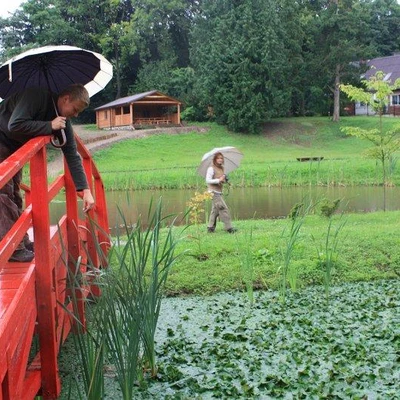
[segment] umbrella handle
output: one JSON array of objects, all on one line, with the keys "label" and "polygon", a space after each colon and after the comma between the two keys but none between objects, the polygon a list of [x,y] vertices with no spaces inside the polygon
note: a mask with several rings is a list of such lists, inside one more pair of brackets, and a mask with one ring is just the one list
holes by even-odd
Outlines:
[{"label": "umbrella handle", "polygon": [[64,129],[61,129],[61,132],[62,140],[60,143],[60,138],[56,136],[53,136],[51,140],[51,143],[54,147],[59,148],[63,147],[66,143],[66,137]]}]

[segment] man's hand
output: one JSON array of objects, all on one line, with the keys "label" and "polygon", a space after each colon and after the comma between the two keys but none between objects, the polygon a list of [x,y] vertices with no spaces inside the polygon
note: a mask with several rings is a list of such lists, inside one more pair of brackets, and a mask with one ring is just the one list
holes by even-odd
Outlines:
[{"label": "man's hand", "polygon": [[84,189],[83,192],[83,211],[86,212],[90,211],[94,207],[95,203],[94,199],[90,190],[88,189]]},{"label": "man's hand", "polygon": [[64,129],[66,126],[66,118],[64,117],[58,116],[53,120],[51,122],[51,126],[53,131],[58,131],[56,130]]}]

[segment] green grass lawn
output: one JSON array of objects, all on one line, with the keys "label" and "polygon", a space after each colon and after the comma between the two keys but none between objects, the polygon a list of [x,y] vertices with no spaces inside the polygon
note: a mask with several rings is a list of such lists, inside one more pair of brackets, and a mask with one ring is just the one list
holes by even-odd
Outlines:
[{"label": "green grass lawn", "polygon": [[[204,187],[203,179],[197,175],[196,170],[203,154],[215,147],[234,146],[238,148],[245,154],[240,168],[230,175],[238,186],[282,186],[311,184],[316,185],[378,185],[382,183],[380,166],[375,160],[363,158],[363,151],[372,146],[367,142],[341,133],[340,127],[356,125],[367,129],[376,127],[379,120],[375,117],[343,117],[340,123],[333,123],[327,118],[320,118],[293,118],[274,120],[266,124],[262,135],[245,135],[227,131],[224,127],[211,123],[201,125],[209,127],[208,131],[204,133],[195,132],[182,134],[159,134],[145,138],[129,140],[117,143],[106,149],[95,153],[94,157],[108,190],[171,188],[193,188]],[[323,162],[303,163],[296,161],[297,157],[324,157]],[[383,122],[387,129],[399,124],[398,119],[386,118]],[[400,175],[395,168],[389,180],[394,184],[400,184]]]},{"label": "green grass lawn", "polygon": [[[182,228],[178,227],[174,228],[177,236],[182,235],[177,251],[184,253],[172,269],[166,287],[169,295],[196,294],[209,294],[239,289],[245,291],[246,273],[251,269],[252,282],[254,289],[279,289],[283,256],[287,247],[286,242],[291,222],[290,218],[276,220],[259,220],[237,221],[233,224],[239,229],[235,235],[229,235],[221,229],[213,234],[207,234],[205,225],[191,226],[181,233]],[[290,268],[295,273],[297,289],[323,284],[324,269],[320,259],[325,257],[324,248],[328,236],[332,237],[338,226],[345,222],[338,235],[338,243],[335,253],[335,260],[332,272],[332,284],[393,278],[397,279],[400,275],[400,212],[378,212],[367,214],[349,214],[341,216],[337,215],[333,217],[331,231],[328,235],[328,218],[317,215],[307,216],[300,230],[293,251]],[[243,255],[247,250],[249,259],[244,259]]]}]

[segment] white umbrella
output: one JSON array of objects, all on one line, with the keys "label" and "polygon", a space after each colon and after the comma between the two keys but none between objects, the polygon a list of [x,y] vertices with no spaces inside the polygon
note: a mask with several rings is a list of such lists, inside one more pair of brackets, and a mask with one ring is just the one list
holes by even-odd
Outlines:
[{"label": "white umbrella", "polygon": [[201,176],[206,177],[208,167],[212,165],[214,155],[219,152],[224,156],[224,172],[227,174],[239,167],[241,159],[243,158],[243,154],[236,148],[231,146],[226,146],[228,147],[215,148],[203,155],[200,165],[197,170]]}]

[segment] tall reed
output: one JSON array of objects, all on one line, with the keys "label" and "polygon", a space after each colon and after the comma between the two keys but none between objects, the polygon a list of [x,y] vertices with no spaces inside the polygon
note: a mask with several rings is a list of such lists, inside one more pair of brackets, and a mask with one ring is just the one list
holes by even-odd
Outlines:
[{"label": "tall reed", "polygon": [[81,390],[80,385],[83,384],[83,390],[85,394],[85,399],[90,400],[96,400],[104,398],[104,353],[105,355],[104,341],[101,334],[101,331],[88,332],[78,323],[76,334],[72,335],[77,354],[78,360],[77,367],[79,371],[80,383],[76,378],[76,389],[79,394]]},{"label": "tall reed", "polygon": [[289,228],[289,234],[286,227],[282,233],[281,238],[284,244],[281,249],[282,263],[278,270],[280,274],[280,283],[279,287],[280,299],[284,303],[286,299],[287,286],[288,282],[294,292],[297,288],[298,272],[296,268],[293,268],[292,262],[292,258],[295,247],[298,240],[300,230],[304,222],[306,215],[308,215],[311,209],[312,205],[305,206],[304,203],[297,203],[292,209],[288,217],[290,221]]},{"label": "tall reed", "polygon": [[242,241],[239,240],[239,235],[235,235],[237,242],[237,250],[240,261],[241,274],[246,288],[246,292],[251,305],[253,305],[254,301],[254,291],[253,287],[254,279],[254,261],[253,248],[252,244],[253,232],[252,227],[248,233],[247,231],[241,236],[245,239]]},{"label": "tall reed", "polygon": [[[81,302],[85,302],[86,316],[93,326],[96,326],[96,308],[90,307],[93,303],[94,295],[86,298],[82,292],[90,289],[93,283],[95,278],[102,274],[101,270],[94,268],[90,259],[89,254],[87,254],[88,265],[82,265],[82,256],[73,262],[74,268],[70,269],[66,256],[67,250],[60,234],[60,239],[63,257],[64,262],[67,268],[67,293],[66,304],[60,304],[69,315],[73,325],[73,331],[72,338],[77,357],[76,367],[74,379],[70,379],[68,399],[80,399],[95,400],[104,398],[104,374],[103,376],[105,350],[104,345],[104,339],[100,330],[88,330],[83,321],[79,320],[79,309],[81,309]],[[99,258],[104,261],[105,256],[98,241],[94,241]],[[69,302],[72,306],[73,313],[66,306]],[[77,384],[73,391],[72,382]],[[83,251],[87,251],[86,246],[82,246]],[[90,221],[93,229],[94,227],[94,221]]]},{"label": "tall reed", "polygon": [[[338,252],[338,247],[341,239],[340,234],[346,223],[343,212],[341,213],[336,225],[334,225],[334,212],[338,209],[340,201],[339,199],[335,201],[331,202],[326,200],[321,202],[321,211],[328,219],[328,223],[326,232],[324,235],[324,240],[322,244],[317,247],[317,252],[319,263],[323,270],[323,280],[326,299],[329,300],[330,290],[332,279],[332,272],[337,264]],[[317,243],[316,238],[312,235],[314,242]]]},{"label": "tall reed", "polygon": [[[84,389],[88,398],[101,400],[104,386],[103,368],[106,360],[110,364],[109,368],[115,372],[115,377],[120,387],[122,400],[129,400],[133,398],[135,386],[144,379],[143,371],[149,370],[152,377],[157,373],[155,350],[155,335],[166,281],[171,268],[179,255],[174,255],[177,242],[173,235],[173,223],[163,230],[166,218],[162,218],[162,202],[160,198],[153,213],[152,203],[149,207],[148,227],[143,228],[139,219],[134,227],[126,221],[124,215],[120,212],[124,229],[122,236],[120,231],[108,255],[110,267],[97,274],[97,284],[101,287],[102,295],[96,300],[86,332],[80,330],[75,341],[83,371]],[[91,394],[96,386],[96,394]]]}]

